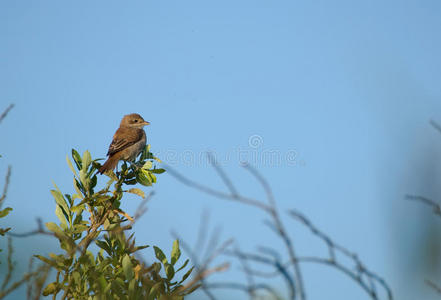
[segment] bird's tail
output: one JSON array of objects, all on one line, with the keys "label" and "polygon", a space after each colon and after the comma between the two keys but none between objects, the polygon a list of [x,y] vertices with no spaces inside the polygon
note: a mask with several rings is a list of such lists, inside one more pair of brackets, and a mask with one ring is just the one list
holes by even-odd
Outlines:
[{"label": "bird's tail", "polygon": [[114,169],[115,169],[119,160],[117,156],[118,155],[112,155],[114,156],[110,156],[107,160],[102,166],[99,170],[99,173],[102,174],[106,172],[106,171],[110,171]]}]

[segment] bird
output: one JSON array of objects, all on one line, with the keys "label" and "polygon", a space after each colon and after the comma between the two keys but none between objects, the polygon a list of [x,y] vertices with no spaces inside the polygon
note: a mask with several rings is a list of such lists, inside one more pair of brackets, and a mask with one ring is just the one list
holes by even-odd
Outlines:
[{"label": "bird", "polygon": [[107,153],[108,158],[98,171],[102,174],[108,171],[114,170],[120,160],[132,161],[144,150],[146,143],[146,135],[143,127],[151,123],[146,121],[138,113],[133,113],[124,116],[121,121],[119,128],[115,132]]}]

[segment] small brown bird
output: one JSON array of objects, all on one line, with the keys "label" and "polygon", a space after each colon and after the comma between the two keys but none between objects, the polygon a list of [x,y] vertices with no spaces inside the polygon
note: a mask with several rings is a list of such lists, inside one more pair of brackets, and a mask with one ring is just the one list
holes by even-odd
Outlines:
[{"label": "small brown bird", "polygon": [[139,114],[133,113],[134,114],[125,115],[122,120],[119,127],[114,135],[108,150],[107,156],[110,156],[99,170],[102,175],[105,171],[114,170],[120,160],[130,161],[135,159],[143,150],[146,144],[146,135],[143,126],[151,124],[144,120]]}]

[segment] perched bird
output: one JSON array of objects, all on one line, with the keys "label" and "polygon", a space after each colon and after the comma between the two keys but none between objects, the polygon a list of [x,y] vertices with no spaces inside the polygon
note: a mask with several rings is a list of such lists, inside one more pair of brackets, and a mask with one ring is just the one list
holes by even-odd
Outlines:
[{"label": "perched bird", "polygon": [[143,127],[150,124],[150,123],[144,120],[139,114],[133,113],[134,114],[125,115],[122,120],[119,127],[115,133],[112,141],[109,147],[107,155],[109,157],[99,170],[101,174],[107,171],[115,169],[119,161],[122,160],[130,161],[135,159],[138,154],[142,152],[146,144],[146,135]]}]

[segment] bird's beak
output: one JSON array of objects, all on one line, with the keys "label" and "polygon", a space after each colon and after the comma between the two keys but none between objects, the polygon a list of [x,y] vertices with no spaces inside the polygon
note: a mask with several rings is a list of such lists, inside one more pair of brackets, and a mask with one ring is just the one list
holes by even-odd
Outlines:
[{"label": "bird's beak", "polygon": [[144,125],[147,126],[145,125],[150,125],[150,122],[146,121],[144,121],[143,125]]}]

